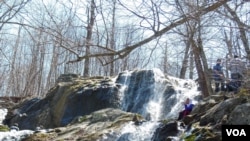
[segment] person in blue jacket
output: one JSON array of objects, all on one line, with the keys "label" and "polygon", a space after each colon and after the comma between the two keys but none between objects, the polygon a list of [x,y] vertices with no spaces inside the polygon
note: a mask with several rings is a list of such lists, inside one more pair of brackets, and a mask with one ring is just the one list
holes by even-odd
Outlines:
[{"label": "person in blue jacket", "polygon": [[221,59],[217,59],[216,63],[217,64],[213,66],[213,78],[215,82],[215,92],[224,91],[225,91],[224,86],[224,79],[225,79],[221,64]]},{"label": "person in blue jacket", "polygon": [[194,106],[194,104],[192,104],[190,99],[188,97],[184,103],[184,110],[183,110],[180,112],[179,113],[178,120],[180,120],[184,118],[186,116],[190,114]]}]

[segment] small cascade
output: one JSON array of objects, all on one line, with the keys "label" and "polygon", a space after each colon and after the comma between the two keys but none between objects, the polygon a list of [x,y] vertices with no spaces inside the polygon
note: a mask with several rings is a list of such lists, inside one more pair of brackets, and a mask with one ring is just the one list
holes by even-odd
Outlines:
[{"label": "small cascade", "polygon": [[198,91],[198,86],[194,80],[186,79],[180,79],[175,77],[169,76],[168,75],[169,81],[173,87],[176,92],[176,94],[172,96],[174,96],[177,102],[174,104],[173,104],[169,113],[165,118],[172,118],[176,117],[177,113],[182,109],[183,109],[183,102],[188,98],[190,98],[191,99],[193,104],[197,104],[198,102],[196,97],[200,95],[200,91]]},{"label": "small cascade", "polygon": [[18,131],[12,130],[14,131],[5,132],[1,132],[0,135],[0,140],[3,141],[20,141],[24,139],[24,138],[33,134],[35,132],[30,130],[24,130]]},{"label": "small cascade", "polygon": [[119,136],[116,141],[132,141],[137,140],[150,141],[155,131],[159,124],[158,120],[159,121],[164,119],[177,118],[179,111],[183,109],[182,102],[188,97],[193,100],[193,103],[196,104],[197,102],[194,98],[200,94],[197,90],[197,84],[192,80],[186,80],[175,78],[170,76],[166,76],[158,69],[154,69],[150,70],[145,70],[125,72],[120,74],[117,79],[116,83],[120,83],[122,86],[121,93],[123,94],[122,99],[123,110],[129,112],[137,113],[143,116],[146,120],[141,125],[137,126],[132,122],[126,125],[122,130]]},{"label": "small cascade", "polygon": [[[123,82],[120,88],[120,97],[122,105],[121,107],[127,107],[126,106],[126,102],[124,102],[124,93],[128,87],[130,80],[131,72],[129,71],[125,71],[121,73],[120,73],[119,77],[118,75],[119,78],[116,77],[114,81]],[[125,110],[123,108],[121,109]]]},{"label": "small cascade", "polygon": [[4,121],[6,114],[7,116],[7,111],[9,110],[5,109],[0,109],[0,125],[3,124],[3,119]]},{"label": "small cascade", "polygon": [[137,126],[133,124],[135,123],[131,122],[124,127],[116,141],[151,141],[151,137],[152,137],[155,130],[158,127],[159,123],[157,122],[152,121],[148,121],[141,124],[143,125]]},{"label": "small cascade", "polygon": [[[125,71],[121,73],[113,80],[115,87],[117,91],[116,100],[117,104],[123,111],[140,114],[145,119],[138,124],[137,125],[132,121],[123,126],[121,130],[110,131],[110,132],[98,141],[107,141],[111,140],[118,141],[151,141],[154,135],[156,130],[159,126],[162,120],[177,119],[178,114],[184,107],[182,103],[188,96],[192,100],[195,105],[197,102],[197,97],[200,93],[197,89],[197,84],[192,80],[184,80],[169,76],[165,76],[159,69],[151,69],[149,70],[145,70]],[[17,141],[22,140],[26,136],[30,135],[34,133],[34,131],[28,130],[22,130],[18,131],[12,130],[14,131],[0,133],[0,140],[4,140]],[[1,123],[8,111],[4,110],[1,112],[0,110],[0,121]]]},{"label": "small cascade", "polygon": [[150,120],[154,121],[158,121],[159,120],[161,116],[162,104],[163,95],[166,88],[166,82],[164,74],[158,69],[153,69],[155,83],[154,84],[153,94],[151,96],[149,102],[145,105],[146,107],[146,112],[147,116],[146,117],[150,116]]},{"label": "small cascade", "polygon": [[164,74],[158,69],[155,69],[151,70],[147,70],[133,71],[121,73],[118,77],[116,83],[118,83],[122,84],[121,90],[122,96],[121,95],[122,101],[122,109],[125,111],[130,112],[137,113],[145,117],[150,117],[151,120],[158,120],[161,114],[159,113],[162,111],[157,111],[157,109],[161,109],[161,100],[166,87],[166,81],[164,78]]},{"label": "small cascade", "polygon": [[[23,130],[21,131],[13,130],[12,129],[8,132],[0,132],[0,140],[3,141],[20,141],[25,137],[34,133],[34,131],[28,130]],[[0,109],[0,125],[3,125],[3,120],[4,120],[6,115],[7,115],[8,110],[6,109]]]}]

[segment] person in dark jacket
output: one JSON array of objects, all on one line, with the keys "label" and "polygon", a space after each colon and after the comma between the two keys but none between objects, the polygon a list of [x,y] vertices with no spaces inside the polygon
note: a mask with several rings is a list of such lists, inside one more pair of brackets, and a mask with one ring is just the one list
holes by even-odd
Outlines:
[{"label": "person in dark jacket", "polygon": [[215,81],[215,92],[219,92],[220,90],[222,91],[226,90],[224,88],[224,75],[221,64],[221,59],[217,59],[216,63],[217,64],[213,66],[213,78]]},{"label": "person in dark jacket", "polygon": [[190,114],[194,106],[194,104],[192,104],[190,99],[188,97],[184,103],[184,110],[183,110],[180,112],[179,113],[178,119],[176,120],[181,120],[182,119],[186,116]]},{"label": "person in dark jacket", "polygon": [[232,81],[236,83],[238,87],[241,87],[241,83],[243,80],[243,75],[246,71],[246,67],[244,62],[237,56],[239,55],[234,55],[234,57],[231,61],[230,59],[229,68],[229,69],[231,73],[231,77]]}]

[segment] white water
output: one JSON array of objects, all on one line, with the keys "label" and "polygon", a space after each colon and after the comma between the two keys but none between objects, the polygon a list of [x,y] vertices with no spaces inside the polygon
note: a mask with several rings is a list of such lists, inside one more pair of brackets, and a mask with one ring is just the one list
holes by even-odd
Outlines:
[{"label": "white water", "polygon": [[[197,89],[197,84],[192,80],[186,80],[180,79],[173,77],[169,76],[168,75],[166,79],[164,75],[159,69],[153,69],[155,75],[154,76],[155,81],[154,94],[150,99],[149,103],[148,104],[144,104],[144,108],[145,110],[142,115],[145,117],[146,113],[150,113],[151,117],[151,121],[143,122],[141,126],[134,125],[133,121],[122,128],[120,135],[116,141],[151,141],[152,135],[153,137],[154,132],[159,125],[160,117],[162,109],[163,94],[165,90],[166,80],[170,82],[174,88],[176,90],[177,94],[171,96],[170,98],[173,97],[179,101],[174,105],[172,105],[171,110],[166,116],[165,114],[165,119],[173,118],[177,118],[179,111],[183,109],[184,108],[182,102],[184,102],[186,98],[190,98],[191,99],[193,104],[197,104],[197,101],[193,100],[195,96],[200,95],[200,93]],[[130,72],[126,72],[126,76],[127,76],[126,80],[128,80],[130,76]],[[127,81],[123,87],[124,91],[128,85]]]},{"label": "white water", "polygon": [[7,116],[7,109],[0,109],[0,124],[3,124],[3,119],[4,121],[6,114]]},{"label": "white water", "polygon": [[34,131],[28,130],[23,130],[17,131],[13,130],[15,131],[4,132],[0,132],[0,140],[3,141],[20,141],[26,137],[34,133]]},{"label": "white water", "polygon": [[[127,88],[129,84],[131,73],[132,72],[126,71],[122,72],[125,74],[122,74],[126,76],[124,82],[125,83],[121,86],[120,91],[120,98],[122,102],[122,107],[126,107],[125,103],[126,105],[126,102],[124,102],[124,92]],[[116,79],[115,77],[113,81],[116,82],[114,81],[118,78],[116,76]]]},{"label": "white water", "polygon": [[125,126],[122,130],[120,134],[120,137],[115,141],[151,141],[151,138],[154,132],[155,131],[153,130],[157,128],[159,123],[154,121],[147,121],[149,122],[144,122],[142,125],[138,126],[135,125],[134,122],[131,122]]},{"label": "white water", "polygon": [[[163,104],[163,96],[166,86],[166,81],[170,82],[172,87],[178,92],[174,95],[172,95],[173,99],[177,99],[178,102],[170,107],[171,111],[165,115],[164,119],[177,118],[179,111],[183,109],[183,105],[180,103],[188,97],[191,99],[200,94],[197,90],[197,84],[192,80],[184,80],[169,76],[165,77],[163,73],[158,69],[153,69],[154,73],[155,84],[154,89],[154,94],[150,97],[150,101],[142,106],[143,111],[142,115],[145,116],[150,114],[152,120],[144,122],[139,126],[137,126],[132,122],[124,126],[120,133],[119,133],[118,137],[116,141],[150,141],[156,128],[157,128],[159,124],[158,120],[162,120],[161,114],[164,110],[162,106]],[[26,136],[34,133],[34,131],[28,130],[21,130],[23,131],[0,132],[0,141],[19,141]],[[121,99],[123,99],[124,95],[122,92],[126,90],[129,84],[132,71],[124,72],[125,76],[125,80],[120,90],[121,92]],[[7,109],[0,109],[0,122],[1,124],[7,113]],[[125,102],[122,102],[122,106],[127,106]],[[195,104],[198,102],[193,99],[193,103]]]},{"label": "white water", "polygon": [[162,97],[165,89],[164,78],[165,77],[163,73],[158,69],[153,69],[155,75],[154,76],[155,82],[156,84],[154,88],[154,93],[155,93],[148,104],[146,108],[146,112],[151,114],[151,120],[154,121],[158,121],[160,117],[162,108]]},{"label": "white water", "polygon": [[[12,130],[8,132],[0,132],[0,141],[19,141],[24,138],[34,133],[34,131],[28,130],[22,130],[20,131]],[[0,124],[2,125],[6,115],[7,115],[7,109],[0,109]]]},{"label": "white water", "polygon": [[195,81],[194,80],[186,79],[181,79],[169,76],[168,77],[174,88],[177,91],[176,98],[178,102],[171,108],[171,112],[165,117],[168,118],[172,118],[177,116],[178,112],[182,109],[183,109],[183,102],[188,98],[190,98],[192,103],[195,105],[199,102],[194,99],[194,98],[199,95],[200,95],[200,91],[197,91],[198,87]]}]

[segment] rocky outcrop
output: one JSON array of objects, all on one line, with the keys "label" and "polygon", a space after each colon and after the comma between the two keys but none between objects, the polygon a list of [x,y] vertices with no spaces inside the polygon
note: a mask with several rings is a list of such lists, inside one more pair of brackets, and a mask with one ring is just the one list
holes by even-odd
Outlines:
[{"label": "rocky outcrop", "polygon": [[64,127],[59,127],[49,131],[45,132],[42,130],[39,131],[23,140],[24,141],[31,141],[38,140],[42,141],[51,140],[68,140],[75,141],[73,140],[93,141],[100,140],[105,141],[105,139],[108,135],[110,141],[111,139],[112,141],[112,135],[115,139],[118,135],[119,130],[127,123],[132,122],[134,115],[133,113],[129,113],[122,111],[118,109],[108,108],[105,109],[97,111],[85,116],[80,116],[69,124],[68,126]]},{"label": "rocky outcrop", "polygon": [[202,116],[201,115],[200,124],[202,126],[209,124],[207,123],[214,124],[215,124],[222,121],[219,121],[224,118],[222,117],[229,115],[234,110],[236,106],[243,104],[247,102],[246,99],[240,98],[234,98],[232,99],[228,99],[217,104],[211,108],[207,111],[205,112],[207,113]]},{"label": "rocky outcrop", "polygon": [[171,137],[179,136],[177,135],[181,132],[178,129],[178,122],[174,121],[171,121],[165,124],[164,123],[159,126],[156,130],[153,137],[152,136],[152,141],[164,141],[168,139],[171,141],[171,140],[170,136]]},{"label": "rocky outcrop", "polygon": [[20,129],[31,129],[33,130],[37,127],[43,126],[45,128],[53,128],[66,125],[72,121],[75,117],[87,115],[93,112],[101,109],[110,108],[119,108],[120,104],[118,86],[114,85],[114,83],[111,78],[105,77],[95,77],[83,79],[83,78],[77,75],[70,74],[68,75],[63,75],[58,79],[58,83],[48,92],[47,96],[43,99],[33,98],[35,99],[28,100],[13,108],[11,116],[9,115],[7,116],[6,123],[11,126],[15,123],[19,124]]},{"label": "rocky outcrop", "polygon": [[[203,100],[198,104],[197,104],[191,114],[184,118],[183,121],[168,120],[160,121],[161,123],[158,128],[154,132],[154,134],[151,140],[157,141],[166,140],[170,141],[176,139],[192,140],[213,141],[221,141],[221,124],[236,124],[234,125],[242,124],[249,124],[248,119],[249,119],[250,111],[245,109],[249,108],[249,103],[248,98],[237,96],[230,98],[224,100],[223,95],[221,99],[216,96],[211,96],[208,100]],[[44,138],[54,140],[83,140],[87,141],[96,140],[104,141],[117,139],[118,136],[120,136],[120,131],[124,125],[134,122],[135,114],[122,111],[121,110],[109,108],[94,112],[89,115],[84,116],[80,116],[72,121],[68,126],[63,127],[59,127],[54,129],[48,133],[38,132],[29,137],[28,137],[26,141],[33,140],[38,138],[42,141],[41,137]],[[143,120],[146,122],[143,118],[139,116],[139,121]],[[126,136],[125,134],[121,136]]]},{"label": "rocky outcrop", "polygon": [[[240,94],[238,94],[232,97],[232,96],[227,97],[227,93],[222,94],[224,95],[215,95],[210,96],[207,100],[203,100],[201,103],[196,106],[189,116],[194,116],[193,120],[190,120],[187,124],[186,122],[187,126],[192,126],[191,134],[185,137],[187,139],[195,139],[205,141],[218,141],[222,140],[221,137],[221,125],[249,125],[249,119],[250,111],[246,109],[248,109],[250,105],[250,100],[249,102],[250,95],[248,94],[243,96]],[[223,98],[218,98],[218,97],[222,97]]]},{"label": "rocky outcrop", "polygon": [[[10,127],[13,123],[18,123],[20,129],[29,129],[36,130],[35,134],[26,138],[26,141],[33,140],[96,140],[103,141],[114,140],[121,136],[120,141],[130,138],[130,133],[121,135],[120,130],[126,125],[134,122],[135,126],[139,126],[151,119],[149,113],[142,111],[147,102],[155,96],[154,88],[160,87],[162,91],[162,102],[163,110],[160,116],[165,115],[171,111],[171,106],[178,102],[175,98],[176,91],[171,83],[164,78],[162,82],[155,85],[154,71],[137,71],[133,72],[128,80],[125,73],[121,73],[116,80],[108,77],[96,77],[86,78],[73,74],[63,75],[58,79],[57,83],[48,93],[46,97],[42,99],[36,98],[29,99],[14,107],[8,115],[6,121]],[[155,129],[152,140],[170,140],[174,137],[189,140],[216,141],[222,140],[220,130],[222,124],[245,124],[249,125],[250,111],[248,110],[250,106],[249,101],[250,97],[247,93],[243,95],[239,94],[232,97],[226,94],[217,95],[213,95],[205,99],[200,100],[191,113],[180,122],[173,119],[168,119],[157,121],[161,123],[159,127]],[[121,87],[126,86],[124,98],[122,100],[127,102],[122,111],[121,108]],[[145,115],[149,115],[150,118],[144,119]],[[45,131],[40,129],[46,129]]]},{"label": "rocky outcrop", "polygon": [[249,100],[250,96],[249,94],[242,96],[240,94],[233,97],[229,97],[224,95],[213,95],[201,101],[196,105],[191,114],[187,116],[181,121],[170,120],[169,122],[163,121],[161,125],[157,128],[152,139],[156,141],[167,140],[172,141],[173,136],[181,139],[189,140],[212,141],[222,141],[221,134],[221,125],[250,125],[249,119],[250,111],[248,110],[250,105],[250,101]]},{"label": "rocky outcrop", "polygon": [[[67,125],[73,120],[79,116],[84,116],[101,109],[110,108],[117,108],[127,112],[138,113],[144,117],[148,117],[147,120],[157,120],[157,118],[164,118],[171,110],[171,106],[178,103],[177,96],[175,96],[177,93],[168,79],[161,72],[154,70],[136,70],[134,71],[121,73],[115,78],[97,76],[88,78],[84,78],[75,74],[64,74],[59,77],[55,86],[50,89],[45,97],[41,99],[37,98],[29,99],[14,107],[7,116],[6,122],[5,123],[11,126],[18,122],[20,129],[29,129],[34,130],[36,127],[53,128]],[[161,99],[164,111],[156,113],[157,115],[150,109],[157,104],[160,108],[159,103],[156,103]],[[151,108],[147,108],[150,104]]]},{"label": "rocky outcrop", "polygon": [[250,105],[249,101],[248,103],[243,103],[236,106],[229,115],[228,117],[227,124],[232,125],[250,125],[250,113],[249,111]]}]

